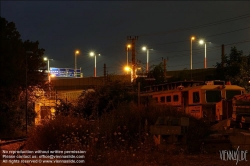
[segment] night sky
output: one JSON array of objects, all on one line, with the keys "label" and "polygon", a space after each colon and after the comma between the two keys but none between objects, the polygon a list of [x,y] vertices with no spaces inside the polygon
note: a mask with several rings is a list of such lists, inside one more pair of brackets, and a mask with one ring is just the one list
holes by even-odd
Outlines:
[{"label": "night sky", "polygon": [[[225,1],[217,2],[211,1],[205,2],[193,1],[189,2],[179,1],[174,2],[168,1],[140,1],[136,2],[130,1],[104,1],[100,2],[96,1],[52,1],[26,1],[22,2],[14,1],[1,1],[1,16],[5,18],[10,22],[14,22],[23,40],[40,41],[40,48],[45,48],[45,56],[54,60],[50,62],[50,67],[74,68],[74,52],[78,49],[80,54],[77,58],[77,68],[81,67],[84,77],[93,76],[94,58],[89,56],[89,52],[93,51],[97,54],[102,54],[97,59],[97,76],[103,75],[103,64],[106,63],[109,74],[124,74],[123,67],[126,63],[126,44],[128,44],[127,36],[140,36],[136,42],[136,58],[145,69],[146,63],[146,52],[142,51],[141,47],[146,46],[153,49],[149,54],[149,65],[159,64],[163,58],[168,59],[167,66],[167,70],[182,70],[186,68],[190,69],[190,39],[192,35],[197,38],[193,43],[193,69],[204,67],[204,45],[199,45],[198,40],[202,38],[211,43],[207,44],[207,67],[213,67],[221,58],[221,45],[225,44],[225,52],[228,56],[231,46],[235,46],[247,56],[250,52],[250,1]],[[129,59],[131,62],[131,55]]]}]

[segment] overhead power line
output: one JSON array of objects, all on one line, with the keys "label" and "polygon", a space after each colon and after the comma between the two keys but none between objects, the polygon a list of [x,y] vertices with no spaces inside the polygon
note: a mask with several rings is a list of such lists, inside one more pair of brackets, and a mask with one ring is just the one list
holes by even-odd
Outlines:
[{"label": "overhead power line", "polygon": [[[218,33],[219,34],[214,34],[206,36],[203,37],[206,38],[217,36],[226,34],[236,32],[243,30],[250,29],[250,27],[245,27],[247,28],[243,28],[230,31],[226,32]],[[164,43],[156,44],[149,46],[152,47],[162,45],[173,44],[180,43],[189,42],[189,40],[183,40],[181,41],[177,41]],[[138,46],[137,48],[139,48]]]},{"label": "overhead power line", "polygon": [[247,28],[243,28],[239,29],[226,32],[216,34],[212,35],[206,36],[206,38],[211,37],[212,37],[225,34],[231,33],[243,30],[250,29],[250,27],[245,27]]},{"label": "overhead power line", "polygon": [[139,35],[139,37],[148,36],[162,35],[166,34],[179,32],[183,31],[196,29],[200,28],[209,27],[207,26],[212,26],[220,24],[234,21],[247,18],[250,17],[250,13],[248,14],[246,14],[223,20],[218,21],[205,24],[201,25],[194,26],[190,27],[183,28],[171,30],[163,32],[150,33],[146,34]]},{"label": "overhead power line", "polygon": [[[180,50],[178,51],[166,52],[166,54],[179,53],[174,55],[168,56],[168,58],[177,58],[185,56],[190,56],[190,54],[188,53],[187,54],[183,53],[179,54],[181,52],[189,52],[191,50]],[[224,46],[228,46],[237,44],[241,44],[250,42],[250,38],[249,40],[246,40],[232,43],[226,44],[224,44]],[[209,47],[207,50],[207,52],[209,52],[221,49],[221,45],[216,45],[218,46]],[[203,48],[198,48],[200,49],[193,49],[193,53],[195,54],[203,52]],[[151,60],[151,62],[158,61],[159,61],[159,58]]]},{"label": "overhead power line", "polygon": [[[141,37],[142,36],[148,36],[159,35],[163,34],[174,33],[182,31],[195,29],[200,28],[217,25],[220,24],[228,22],[230,22],[246,18],[250,17],[250,12],[249,14],[245,14],[240,16],[235,17],[222,20],[206,24],[195,26],[184,28],[167,31],[166,32],[152,33],[142,35],[138,35]],[[247,28],[243,28],[230,31],[207,36],[204,38],[212,37],[220,35],[222,35],[239,31],[247,29],[249,29],[250,27],[245,27]],[[152,45],[154,46],[158,45],[173,44],[177,43],[186,42],[190,40],[184,40],[182,41],[177,41]],[[248,40],[243,41],[229,44],[225,44],[225,46],[237,44],[240,44],[245,43],[250,41]],[[173,57],[188,56],[190,55],[179,54],[178,55],[170,56]],[[111,57],[106,57],[102,60],[97,62],[98,63],[100,63],[108,59],[113,58]],[[89,59],[82,63],[81,63],[82,65],[85,64],[91,60]],[[175,52],[179,52],[190,51],[188,50],[183,50],[179,51],[173,51]],[[92,66],[85,66],[81,69],[85,69],[90,67]],[[221,47],[219,46],[214,46],[217,47]],[[174,53],[172,52],[167,52],[170,53]],[[220,48],[216,48],[214,49],[218,49]],[[150,61],[153,62],[154,60]]]}]

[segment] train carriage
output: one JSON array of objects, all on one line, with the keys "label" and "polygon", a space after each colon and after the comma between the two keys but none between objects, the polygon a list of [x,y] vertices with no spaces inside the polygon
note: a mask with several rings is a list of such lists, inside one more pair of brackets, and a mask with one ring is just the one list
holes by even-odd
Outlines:
[{"label": "train carriage", "polygon": [[[241,87],[236,85],[232,85],[228,82],[226,85],[224,81],[206,81],[208,82],[200,81],[181,81],[179,82],[175,82],[157,85],[149,86],[145,87],[145,90],[140,93],[141,102],[146,101],[150,98],[154,99],[158,104],[162,104],[169,105],[175,107],[179,110],[191,115],[197,118],[201,118],[208,119],[211,121],[216,121],[221,120],[226,118],[225,114],[229,115],[219,109],[220,104],[217,104],[224,100],[228,100],[232,99],[236,95],[240,95],[245,93],[245,89]],[[143,98],[147,98],[147,100],[143,100]]]}]

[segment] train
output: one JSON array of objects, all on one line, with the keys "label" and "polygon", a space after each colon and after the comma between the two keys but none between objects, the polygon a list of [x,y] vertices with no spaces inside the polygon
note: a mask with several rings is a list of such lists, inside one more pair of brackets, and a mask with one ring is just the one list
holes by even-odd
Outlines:
[{"label": "train", "polygon": [[[240,97],[246,95],[246,89],[237,85],[233,85],[229,82],[227,82],[220,80],[212,80],[210,81],[184,81],[172,82],[156,85],[147,86],[141,91],[139,96],[142,105],[152,100],[158,104],[173,106],[178,110],[195,117],[199,119],[204,119],[213,122],[217,122],[226,119],[234,117],[235,119],[239,119],[241,113],[235,109],[239,109],[241,106],[239,101]],[[250,116],[250,94],[249,97],[249,106],[248,104],[244,106],[245,111],[244,112],[245,117]],[[236,102],[239,105],[235,105]]]}]

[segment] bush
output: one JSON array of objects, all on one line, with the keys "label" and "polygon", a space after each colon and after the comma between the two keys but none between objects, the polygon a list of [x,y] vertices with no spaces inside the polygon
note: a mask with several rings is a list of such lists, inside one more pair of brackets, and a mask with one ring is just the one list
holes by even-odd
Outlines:
[{"label": "bush", "polygon": [[31,129],[29,133],[29,137],[28,141],[27,146],[28,149],[39,150],[71,150],[84,149],[89,146],[90,146],[91,142],[91,139],[95,129],[95,124],[91,122],[84,119],[80,119],[70,116],[59,116],[55,118],[55,119],[43,124],[44,125],[37,126]]},{"label": "bush", "polygon": [[[30,133],[27,148],[35,150],[87,150],[86,159],[86,163],[90,164],[108,162],[109,164],[123,162],[135,155],[141,154],[142,155],[156,152],[156,148],[154,144],[153,137],[149,131],[149,126],[154,125],[158,117],[167,116],[179,117],[182,116],[187,116],[171,107],[151,105],[147,107],[141,106],[139,107],[134,104],[121,103],[118,107],[118,109],[104,114],[97,120],[93,121],[83,119],[70,116],[58,116],[53,120],[50,121],[41,126],[35,127]],[[208,127],[205,123],[190,116],[190,122],[189,131],[187,137],[187,144],[189,152],[199,152],[199,146],[197,149],[197,141],[205,136],[209,132]],[[112,155],[116,155],[118,158],[114,159]]]}]

